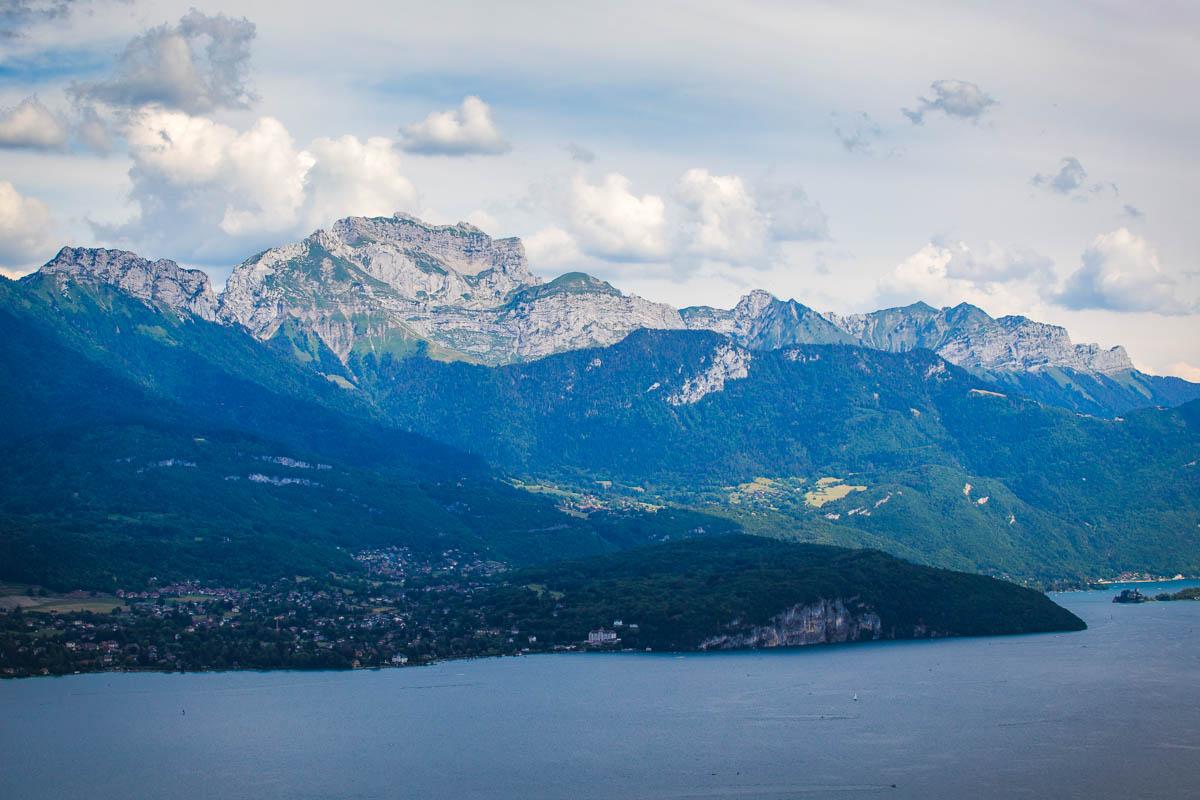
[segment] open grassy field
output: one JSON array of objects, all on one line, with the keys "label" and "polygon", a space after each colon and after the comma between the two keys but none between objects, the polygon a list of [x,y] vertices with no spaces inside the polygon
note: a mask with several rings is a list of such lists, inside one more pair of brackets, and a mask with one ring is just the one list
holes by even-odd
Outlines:
[{"label": "open grassy field", "polygon": [[74,592],[67,594],[43,594],[39,587],[21,584],[0,583],[0,607],[9,610],[19,607],[26,611],[41,613],[64,613],[86,611],[98,613],[109,613],[115,608],[124,607],[118,598],[112,595],[98,593]]},{"label": "open grassy field", "polygon": [[867,487],[862,485],[853,485],[842,483],[840,478],[824,477],[817,481],[817,488],[805,494],[805,504],[811,507],[819,508],[828,503],[839,500],[854,492],[866,491]]}]

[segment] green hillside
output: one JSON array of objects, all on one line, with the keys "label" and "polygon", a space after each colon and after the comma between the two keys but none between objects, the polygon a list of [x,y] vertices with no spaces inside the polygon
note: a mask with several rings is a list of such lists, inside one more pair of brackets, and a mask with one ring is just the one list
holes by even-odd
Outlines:
[{"label": "green hillside", "polygon": [[454,547],[518,564],[596,553],[679,536],[734,530],[735,524],[682,509],[647,510],[632,504],[590,514],[570,513],[553,496],[531,494],[501,482],[479,458],[387,424],[367,401],[233,328],[160,312],[114,291],[23,292],[6,280],[0,285],[0,578],[63,588],[109,589],[142,583],[151,576],[238,582],[353,568],[349,553],[365,547],[404,546],[426,553]]},{"label": "green hillside", "polygon": [[[640,332],[609,348],[561,354],[532,363],[491,369],[419,359],[364,361],[354,365],[389,416],[416,432],[436,435],[507,470],[581,488],[611,481],[613,493],[635,486],[639,493],[727,513],[757,532],[839,544],[877,547],[931,564],[1040,579],[1103,574],[1128,570],[1200,572],[1200,402],[1170,410],[1146,409],[1117,420],[1093,418],[1012,395],[922,350],[896,354],[850,347],[809,345],[751,354],[747,377],[731,379],[694,403],[672,404],[671,395],[707,369],[724,339],[704,332]],[[818,507],[803,501],[822,479],[864,487]],[[738,487],[761,479],[750,492]]]}]

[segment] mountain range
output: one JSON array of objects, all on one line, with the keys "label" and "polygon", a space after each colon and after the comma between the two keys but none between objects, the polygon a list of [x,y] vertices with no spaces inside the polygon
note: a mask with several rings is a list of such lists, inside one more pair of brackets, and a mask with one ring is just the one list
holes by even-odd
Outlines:
[{"label": "mountain range", "polygon": [[65,248],[33,276],[0,283],[0,483],[1,563],[20,564],[27,574],[3,577],[94,585],[159,572],[242,577],[268,562],[278,574],[346,557],[347,548],[400,541],[434,549],[451,544],[519,563],[612,551],[640,543],[740,529],[786,538],[874,547],[929,564],[1042,581],[1131,570],[1200,571],[1200,385],[1140,373],[1123,349],[1074,344],[1064,329],[1019,317],[994,318],[968,304],[938,310],[923,304],[842,317],[752,291],[732,309],[674,308],[632,296],[581,272],[544,282],[530,271],[518,239],[493,239],[470,225],[432,226],[399,214],[388,218],[347,218],[303,241],[258,253],[235,268],[219,295],[203,272],[117,250]]},{"label": "mountain range", "polygon": [[65,248],[39,272],[77,281],[108,283],[152,304],[243,328],[259,339],[290,338],[319,360],[327,353],[344,365],[353,355],[421,352],[437,358],[500,366],[587,347],[612,345],[636,329],[713,330],[754,351],[801,344],[847,344],[895,352],[928,348],[952,363],[1034,399],[1100,416],[1117,416],[1136,407],[1177,405],[1200,396],[1200,385],[1172,377],[1148,375],[1136,369],[1124,348],[1072,343],[1066,329],[1013,315],[995,319],[969,303],[937,310],[923,303],[848,316],[818,312],[794,300],[782,301],[761,290],[749,293],[731,310],[694,306],[680,310],[622,293],[606,282],[582,273],[569,273],[545,283],[530,271],[519,239],[494,239],[471,225],[430,226],[404,214],[388,218],[347,218],[297,243],[267,250],[236,266],[219,297],[202,271],[183,269],[170,260],[148,261],[125,251]]}]

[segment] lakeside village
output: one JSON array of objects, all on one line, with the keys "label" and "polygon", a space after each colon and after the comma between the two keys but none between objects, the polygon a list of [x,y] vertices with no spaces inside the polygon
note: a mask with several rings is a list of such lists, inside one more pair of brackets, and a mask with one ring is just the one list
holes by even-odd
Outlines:
[{"label": "lakeside village", "polygon": [[449,550],[432,559],[415,557],[406,547],[358,552],[354,557],[364,568],[363,575],[321,578],[290,577],[250,588],[231,588],[192,582],[166,583],[142,590],[119,590],[111,595],[81,592],[56,596],[29,586],[0,598],[0,678],[126,670],[183,671],[234,669],[338,669],[397,667],[454,658],[514,655],[532,652],[621,647],[621,635],[636,634],[639,626],[618,620],[601,620],[575,644],[548,646],[507,620],[495,619],[486,608],[476,607],[477,596],[493,587],[507,565]]}]

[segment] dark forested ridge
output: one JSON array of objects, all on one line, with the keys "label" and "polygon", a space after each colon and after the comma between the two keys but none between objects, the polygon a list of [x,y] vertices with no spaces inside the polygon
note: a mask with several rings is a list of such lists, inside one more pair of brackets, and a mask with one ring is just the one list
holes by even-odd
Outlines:
[{"label": "dark forested ridge", "polygon": [[[624,646],[689,651],[718,636],[734,637],[756,627],[768,626],[789,608],[839,601],[849,614],[876,614],[882,626],[877,631],[858,632],[856,639],[896,639],[1083,630],[1082,621],[1038,592],[992,578],[914,565],[876,551],[779,542],[759,537],[731,536],[661,545],[592,558],[525,569],[507,576],[506,585],[481,600],[492,622],[534,636],[542,644],[580,643],[592,628],[617,626]],[[818,642],[839,641],[830,622],[817,618],[818,634]]]}]

